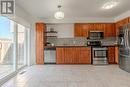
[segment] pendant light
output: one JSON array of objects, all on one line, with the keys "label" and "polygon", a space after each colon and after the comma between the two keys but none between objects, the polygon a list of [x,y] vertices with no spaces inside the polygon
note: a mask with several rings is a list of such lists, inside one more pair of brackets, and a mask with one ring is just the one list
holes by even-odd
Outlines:
[{"label": "pendant light", "polygon": [[59,5],[58,6],[59,11],[57,11],[54,15],[55,18],[58,19],[63,19],[64,17],[64,12],[61,11],[61,7],[63,6]]}]

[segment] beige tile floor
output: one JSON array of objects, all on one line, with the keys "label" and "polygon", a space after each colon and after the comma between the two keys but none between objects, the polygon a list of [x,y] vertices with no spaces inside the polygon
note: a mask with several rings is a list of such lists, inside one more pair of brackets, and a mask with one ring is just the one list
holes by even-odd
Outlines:
[{"label": "beige tile floor", "polygon": [[84,65],[35,65],[33,66],[32,66],[23,70],[23,71],[27,71],[23,74],[19,74],[15,77],[13,78],[2,86],[3,87],[130,87],[130,73],[128,73],[118,68],[118,65],[110,65],[102,66]]}]

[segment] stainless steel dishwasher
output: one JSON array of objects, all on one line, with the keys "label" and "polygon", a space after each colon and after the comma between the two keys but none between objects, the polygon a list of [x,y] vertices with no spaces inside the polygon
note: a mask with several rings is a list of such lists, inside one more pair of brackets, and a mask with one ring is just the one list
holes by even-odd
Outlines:
[{"label": "stainless steel dishwasher", "polygon": [[52,47],[53,48],[45,48],[44,51],[44,63],[47,64],[56,64],[56,48]]}]

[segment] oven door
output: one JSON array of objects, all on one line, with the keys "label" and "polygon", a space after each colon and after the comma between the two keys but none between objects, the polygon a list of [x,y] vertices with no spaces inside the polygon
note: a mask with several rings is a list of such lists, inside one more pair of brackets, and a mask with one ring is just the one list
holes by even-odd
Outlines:
[{"label": "oven door", "polygon": [[107,50],[109,50],[105,47],[101,48],[93,48],[93,60],[99,60],[97,61],[103,60],[107,60]]}]

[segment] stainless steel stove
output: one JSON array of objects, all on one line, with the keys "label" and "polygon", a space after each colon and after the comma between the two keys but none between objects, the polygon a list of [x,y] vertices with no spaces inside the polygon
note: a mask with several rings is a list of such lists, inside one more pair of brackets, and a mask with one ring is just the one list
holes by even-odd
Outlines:
[{"label": "stainless steel stove", "polygon": [[108,63],[107,53],[108,55],[107,51],[108,53],[108,48],[106,47],[102,47],[101,45],[101,41],[104,37],[104,32],[100,31],[90,31],[89,34],[88,46],[91,46],[92,48],[92,56],[93,64],[97,65],[108,64]]},{"label": "stainless steel stove", "polygon": [[97,65],[101,65],[108,64],[108,60],[107,56],[108,52],[107,54],[108,51],[108,48],[106,47],[94,47],[92,48],[93,52],[92,55],[93,53],[93,64]]}]

